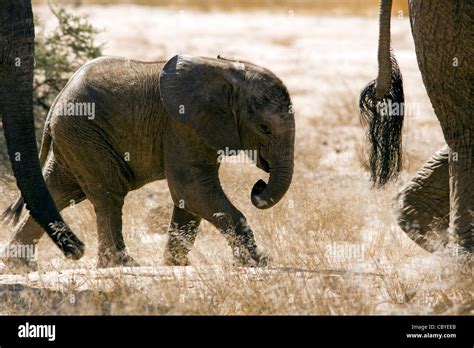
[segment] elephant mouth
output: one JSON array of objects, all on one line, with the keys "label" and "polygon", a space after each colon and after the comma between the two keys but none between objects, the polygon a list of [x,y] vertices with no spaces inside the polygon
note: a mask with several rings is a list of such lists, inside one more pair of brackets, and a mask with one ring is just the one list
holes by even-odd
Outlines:
[{"label": "elephant mouth", "polygon": [[263,170],[267,173],[271,172],[270,171],[270,166],[268,162],[259,154],[258,157],[257,163],[257,167]]}]

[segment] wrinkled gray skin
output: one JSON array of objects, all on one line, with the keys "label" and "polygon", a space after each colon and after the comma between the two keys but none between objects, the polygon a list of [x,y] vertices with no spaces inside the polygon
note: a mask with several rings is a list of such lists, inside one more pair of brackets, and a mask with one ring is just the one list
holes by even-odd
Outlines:
[{"label": "wrinkled gray skin", "polygon": [[416,175],[410,182],[398,195],[396,201],[396,205],[397,219],[400,226],[407,234],[412,239],[425,249],[431,252],[448,243],[448,236],[447,231],[449,224],[449,174],[448,165],[449,147],[445,146],[433,155],[431,159],[420,169]]},{"label": "wrinkled gray skin", "polygon": [[[50,112],[45,129],[40,157],[44,167],[44,176],[59,209],[88,198],[93,205],[96,213],[99,244],[98,267],[137,264],[127,252],[122,235],[122,208],[126,194],[152,181],[167,179],[174,206],[165,253],[165,262],[170,265],[188,265],[187,255],[194,241],[201,219],[206,219],[221,231],[231,246],[237,263],[244,265],[265,265],[266,260],[257,249],[253,234],[244,216],[227,198],[220,185],[218,174],[218,151],[228,149],[258,150],[257,166],[270,174],[268,185],[259,180],[252,191],[252,202],[260,209],[270,208],[281,199],[289,187],[292,179],[295,124],[289,95],[283,83],[269,71],[247,62],[186,56],[175,56],[167,62],[142,62],[116,58],[99,58],[85,65],[71,79],[57,98]],[[29,244],[38,241],[44,232],[28,214],[16,228],[11,243]],[[64,104],[71,103],[95,103],[95,117],[59,116]],[[50,144],[54,150],[46,160]],[[15,210],[22,204],[20,200],[13,205]]]},{"label": "wrinkled gray skin", "polygon": [[48,190],[42,175],[37,151],[33,113],[33,81],[34,59],[34,27],[31,0],[1,0],[0,5],[0,117],[2,121],[11,164],[19,188],[33,217],[42,227],[68,258],[78,259],[84,254],[84,245],[74,234],[64,222]]},{"label": "wrinkled gray skin", "polygon": [[[472,256],[474,225],[474,120],[472,109],[472,94],[474,70],[474,46],[472,40],[472,26],[474,22],[474,3],[470,0],[451,0],[439,1],[409,0],[411,26],[414,39],[418,63],[427,92],[442,128],[447,145],[431,158],[397,197],[397,206],[398,220],[401,227],[408,235],[426,249],[432,251],[440,244],[454,248],[458,252],[465,252]],[[379,60],[378,95],[384,95],[390,80],[389,52],[390,48],[390,19],[391,1],[383,0],[381,4],[381,33],[379,47]],[[456,58],[458,65],[453,64]]]}]

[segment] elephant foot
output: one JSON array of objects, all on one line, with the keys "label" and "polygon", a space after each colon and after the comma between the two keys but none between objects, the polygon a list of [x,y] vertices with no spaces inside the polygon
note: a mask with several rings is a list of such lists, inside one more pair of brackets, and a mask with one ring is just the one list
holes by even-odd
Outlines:
[{"label": "elephant foot", "polygon": [[98,258],[97,268],[125,267],[139,267],[140,265],[134,258],[129,255],[127,251],[120,251],[115,253],[109,252],[101,253]]},{"label": "elephant foot", "polygon": [[4,255],[1,259],[5,265],[6,268],[11,270],[14,272],[33,272],[38,270],[38,265],[36,260],[35,255],[34,245],[19,244],[15,243],[9,243],[3,251],[3,255]]},{"label": "elephant foot", "polygon": [[190,263],[186,255],[181,253],[174,253],[169,250],[165,250],[164,255],[164,264],[167,266],[188,266],[191,264]]},{"label": "elephant foot", "polygon": [[13,257],[8,257],[0,259],[4,262],[5,268],[15,273],[23,273],[36,272],[38,269],[38,264],[36,260],[32,259]]},{"label": "elephant foot", "polygon": [[457,243],[450,243],[447,245],[447,249],[451,255],[458,259],[461,263],[472,262],[472,247],[468,247],[461,245]]},{"label": "elephant foot", "polygon": [[267,267],[272,260],[265,254],[262,252],[258,251],[251,254],[254,254],[252,255],[248,252],[242,253],[238,256],[234,251],[234,259],[233,266],[238,267]]},{"label": "elephant foot", "polygon": [[420,225],[415,222],[415,223],[408,222],[399,220],[399,225],[409,238],[425,250],[431,253],[435,252],[436,250],[440,250],[447,245],[448,241],[447,232],[448,231],[440,229],[434,224],[430,226],[425,230],[421,230]]}]

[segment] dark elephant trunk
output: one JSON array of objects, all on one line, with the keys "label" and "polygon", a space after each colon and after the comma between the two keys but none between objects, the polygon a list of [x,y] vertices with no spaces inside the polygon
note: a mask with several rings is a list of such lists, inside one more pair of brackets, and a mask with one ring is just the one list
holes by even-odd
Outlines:
[{"label": "dark elephant trunk", "polygon": [[267,209],[272,207],[279,202],[288,190],[292,180],[293,170],[293,154],[292,150],[287,159],[281,160],[274,164],[270,163],[271,166],[268,186],[263,180],[259,180],[253,187],[251,195],[251,200],[255,207],[262,209]]},{"label": "dark elephant trunk", "polygon": [[34,61],[34,27],[31,0],[2,0],[0,10],[0,114],[3,124],[8,150],[17,184],[33,217],[46,231],[67,257],[78,259],[84,254],[84,244],[77,238],[63,221],[47,188],[42,175],[39,161],[34,129],[32,88]]},{"label": "dark elephant trunk", "polygon": [[380,0],[379,40],[378,45],[378,75],[376,80],[372,81],[362,90],[359,102],[360,114],[362,123],[368,125],[367,135],[370,145],[369,160],[371,179],[375,185],[382,186],[392,179],[396,178],[400,172],[402,161],[401,151],[402,147],[402,139],[401,134],[404,116],[404,101],[402,77],[395,56],[391,53],[390,36],[390,21],[392,0]]}]

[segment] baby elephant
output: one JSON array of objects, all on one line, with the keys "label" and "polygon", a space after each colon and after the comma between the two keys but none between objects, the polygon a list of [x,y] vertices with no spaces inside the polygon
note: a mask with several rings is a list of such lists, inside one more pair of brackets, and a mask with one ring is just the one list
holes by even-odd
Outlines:
[{"label": "baby elephant", "polygon": [[[281,80],[268,70],[250,63],[221,58],[213,59],[178,54],[166,62],[143,62],[111,57],[95,59],[78,70],[55,100],[46,122],[40,156],[46,181],[59,210],[86,199],[92,203],[96,214],[99,245],[98,266],[136,265],[134,259],[127,253],[122,234],[122,209],[127,193],[155,180],[167,179],[174,205],[165,253],[165,262],[169,265],[188,265],[187,255],[194,242],[201,219],[206,219],[219,229],[227,240],[238,265],[265,265],[267,261],[257,249],[253,234],[244,216],[227,198],[220,184],[218,173],[220,155],[246,150],[255,155],[258,168],[270,174],[268,184],[261,180],[256,183],[251,194],[252,203],[259,209],[270,208],[282,198],[290,186],[293,170],[295,123],[289,93]],[[10,245],[36,243],[43,234],[43,230],[28,213],[16,228]],[[23,203],[21,196],[6,212],[6,218],[19,217]],[[50,146],[53,150],[48,158]]]}]

